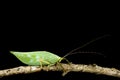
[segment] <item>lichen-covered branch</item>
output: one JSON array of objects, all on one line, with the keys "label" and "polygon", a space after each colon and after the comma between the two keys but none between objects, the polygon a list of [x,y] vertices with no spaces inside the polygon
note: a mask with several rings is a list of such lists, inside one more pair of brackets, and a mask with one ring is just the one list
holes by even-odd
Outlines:
[{"label": "lichen-covered branch", "polygon": [[72,72],[70,71],[75,72],[85,72],[99,74],[111,76],[118,77],[120,78],[120,70],[118,70],[114,68],[107,68],[98,66],[94,64],[95,65],[90,65],[76,64],[71,64],[73,63],[69,64],[65,64],[61,63],[56,65],[50,66],[43,66],[42,68],[39,66],[22,66],[14,68],[4,70],[0,70],[0,77],[8,76],[18,74],[26,74],[36,72],[40,72],[41,70],[46,71],[63,71],[63,76],[69,72]]}]

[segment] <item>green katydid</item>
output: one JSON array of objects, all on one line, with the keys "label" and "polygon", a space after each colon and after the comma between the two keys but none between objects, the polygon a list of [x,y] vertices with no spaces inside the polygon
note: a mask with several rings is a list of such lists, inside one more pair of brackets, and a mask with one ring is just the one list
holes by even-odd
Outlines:
[{"label": "green katydid", "polygon": [[47,51],[40,51],[26,52],[22,52],[10,51],[10,53],[11,53],[15,56],[23,63],[29,65],[39,66],[43,66],[47,65],[50,66],[48,65],[53,65],[62,61],[63,59],[68,60],[66,59],[65,58],[65,57],[72,54],[76,54],[78,52],[74,52],[77,50],[84,47],[89,44],[104,37],[106,37],[106,34],[105,36],[99,37],[93,40],[88,42],[82,46],[75,49],[66,54],[65,56],[61,57],[57,55]]}]

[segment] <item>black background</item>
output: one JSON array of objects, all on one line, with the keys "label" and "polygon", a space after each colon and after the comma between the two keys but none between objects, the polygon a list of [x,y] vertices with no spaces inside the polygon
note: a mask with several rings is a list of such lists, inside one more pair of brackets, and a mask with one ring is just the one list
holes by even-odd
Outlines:
[{"label": "black background", "polygon": [[[108,67],[114,67],[119,69],[120,64],[118,60],[119,60],[119,55],[113,49],[113,47],[117,47],[113,45],[114,43],[115,35],[113,34],[111,30],[107,30],[97,29],[100,27],[95,28],[80,26],[79,25],[77,29],[75,26],[67,27],[63,25],[64,27],[65,28],[61,28],[61,26],[57,25],[53,28],[52,27],[48,27],[50,28],[44,27],[46,29],[40,28],[43,26],[41,26],[37,29],[28,30],[30,29],[30,28],[18,30],[19,31],[15,30],[13,33],[13,30],[8,33],[2,41],[1,39],[0,56],[1,56],[0,61],[1,64],[0,69],[4,69],[11,68],[19,66],[25,65],[16,59],[13,55],[8,52],[11,51],[40,51],[44,50],[52,52],[60,56],[64,56],[65,54],[73,49],[82,45],[89,41],[101,36],[108,34],[110,35],[110,36],[96,41],[77,51],[79,51],[98,52],[104,54],[104,56],[95,54],[87,53],[89,54],[77,54],[69,56],[66,58],[70,61],[77,64],[97,64],[101,66]],[[103,79],[115,79],[117,78],[107,76],[91,74],[87,73],[78,73],[73,72],[69,73],[64,77],[61,76],[62,73],[60,72],[38,72],[40,73],[35,73],[24,75],[25,74],[12,76],[2,78],[2,79],[23,80],[28,79],[32,80],[45,79],[63,79],[61,80],[68,79],[74,79],[76,78],[89,80],[90,79],[96,80]]]},{"label": "black background", "polygon": [[[49,9],[47,12],[42,11],[42,14],[38,14],[40,13],[36,10],[32,12],[37,13],[31,16],[31,14],[30,13],[26,13],[26,11],[21,12],[20,10],[13,14],[9,13],[13,11],[8,9],[9,15],[6,13],[2,13],[6,15],[5,16],[2,21],[0,32],[1,32],[0,45],[0,69],[6,69],[21,66],[26,66],[18,60],[11,54],[10,55],[9,51],[40,51],[44,50],[52,52],[62,57],[63,56],[70,51],[84,44],[89,41],[102,36],[106,35],[110,35],[110,36],[96,41],[79,50],[79,51],[98,52],[104,54],[104,56],[95,54],[77,54],[69,56],[66,58],[70,61],[77,64],[94,64],[94,63],[100,66],[109,67],[113,67],[118,69],[120,68],[119,57],[119,52],[116,45],[118,44],[118,38],[117,31],[116,27],[118,27],[117,22],[115,14],[111,16],[111,10],[107,8],[104,10],[97,8],[93,10],[91,8],[87,8],[87,9],[88,10],[79,12],[81,9],[78,11],[76,10],[71,12],[67,12],[68,9],[64,10],[65,11],[60,10],[56,10],[56,13],[53,13],[54,10]],[[28,74],[23,74],[11,76],[0,78],[0,80],[28,80],[26,79],[33,80],[38,80],[42,79],[43,80],[48,79],[55,80],[53,79],[62,80],[74,80],[78,79],[91,80],[117,80],[117,78],[108,76],[92,74],[88,73],[72,72],[69,73],[64,77],[61,76],[62,72],[46,72],[42,71],[44,72],[40,72]],[[93,11],[96,10],[95,12]]]}]

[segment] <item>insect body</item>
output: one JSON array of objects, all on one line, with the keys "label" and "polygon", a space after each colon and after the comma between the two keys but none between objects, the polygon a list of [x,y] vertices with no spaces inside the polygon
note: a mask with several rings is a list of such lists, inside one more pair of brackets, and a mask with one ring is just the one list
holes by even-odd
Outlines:
[{"label": "insect body", "polygon": [[41,65],[45,66],[43,65],[53,65],[63,59],[61,58],[63,57],[60,57],[50,52],[44,51],[40,51],[26,52],[17,52],[11,51],[12,54],[16,56],[19,60],[25,64],[29,65],[33,65],[37,66]]},{"label": "insect body", "polygon": [[88,42],[82,46],[79,47],[71,51],[64,56],[63,57],[59,57],[59,56],[54,54],[50,52],[44,51],[40,51],[26,52],[21,52],[9,51],[14,55],[19,59],[19,60],[25,64],[30,65],[40,66],[39,65],[41,66],[44,65],[42,66],[47,65],[53,65],[57,63],[58,62],[62,62],[60,61],[64,59],[69,62],[67,59],[64,58],[67,56],[75,53],[79,53],[77,52],[73,52],[75,51],[86,46],[87,45],[91,43],[104,37],[108,36],[110,35],[105,35],[101,37],[99,37],[97,38]]}]

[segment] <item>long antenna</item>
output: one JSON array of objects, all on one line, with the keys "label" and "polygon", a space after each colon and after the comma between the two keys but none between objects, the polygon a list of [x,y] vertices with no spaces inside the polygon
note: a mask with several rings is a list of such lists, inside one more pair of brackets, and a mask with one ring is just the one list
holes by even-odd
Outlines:
[{"label": "long antenna", "polygon": [[[105,55],[99,52],[95,52],[83,51],[78,51],[80,52],[75,52],[68,54],[71,55],[81,53],[93,53],[106,57]],[[67,56],[68,56],[68,55],[67,54]],[[65,57],[66,57],[66,56],[65,55]]]},{"label": "long antenna", "polygon": [[[66,56],[73,54],[77,54],[72,52],[76,52],[75,51],[82,48],[94,42],[95,41],[96,41],[105,37],[109,36],[111,35],[105,35],[103,36],[102,36],[92,40],[81,46],[72,50],[69,52],[64,56],[63,57],[63,58],[68,57]],[[79,51],[79,53],[80,53],[80,52]],[[82,53],[82,52],[81,51],[81,53]]]}]

